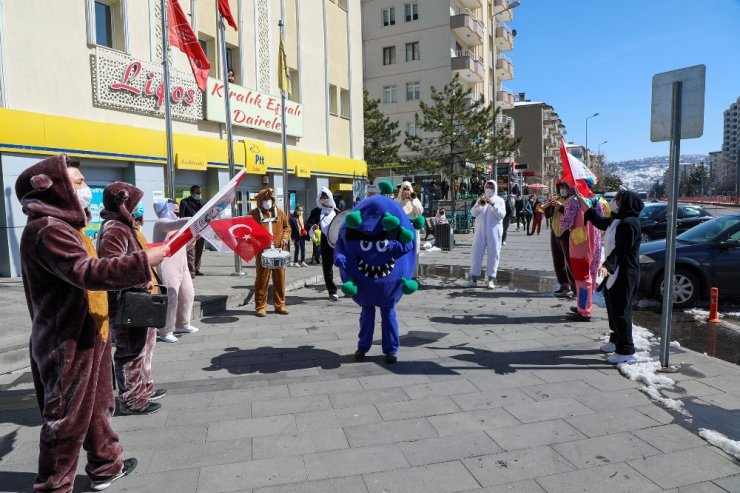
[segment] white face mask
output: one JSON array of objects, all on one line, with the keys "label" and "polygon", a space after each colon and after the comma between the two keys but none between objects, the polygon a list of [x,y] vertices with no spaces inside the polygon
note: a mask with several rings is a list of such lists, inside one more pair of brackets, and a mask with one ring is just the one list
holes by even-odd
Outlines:
[{"label": "white face mask", "polygon": [[567,197],[568,195],[568,190],[564,188],[560,188],[560,190],[559,192],[562,197]]},{"label": "white face mask", "polygon": [[86,186],[85,188],[76,190],[76,194],[79,201],[83,209],[87,209],[91,203],[92,197],[92,193],[90,188]]},{"label": "white face mask", "polygon": [[330,206],[330,200],[328,199],[320,199],[320,203],[325,206]]},{"label": "white face mask", "polygon": [[263,200],[262,203],[262,208],[264,209],[268,209],[272,208],[272,200]]},{"label": "white face mask", "polygon": [[492,197],[494,194],[494,190],[491,188],[485,188],[484,190],[484,194],[488,197]]},{"label": "white face mask", "polygon": [[612,212],[617,213],[619,209],[619,207],[615,199],[612,199],[609,204]]}]

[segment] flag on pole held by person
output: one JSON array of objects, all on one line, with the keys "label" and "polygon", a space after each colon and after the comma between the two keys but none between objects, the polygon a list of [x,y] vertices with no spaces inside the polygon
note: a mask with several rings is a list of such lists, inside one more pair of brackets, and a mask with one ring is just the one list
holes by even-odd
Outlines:
[{"label": "flag on pole held by person", "polygon": [[218,9],[220,13],[231,27],[235,30],[238,31],[237,25],[231,13],[229,4],[229,0],[218,0]]},{"label": "flag on pole held by person", "polygon": [[228,184],[224,187],[213,197],[174,235],[166,242],[170,249],[170,256],[173,254],[206,229],[211,221],[219,217],[231,204],[234,199],[237,187],[245,175],[245,170],[242,170],[234,176]]},{"label": "flag on pole held by person", "polygon": [[273,237],[269,232],[250,216],[246,216],[227,219],[222,219],[211,221],[210,226],[219,238],[243,260],[247,262],[251,261],[255,256],[271,246],[273,241]]},{"label": "flag on pole held by person", "polygon": [[596,176],[589,170],[585,164],[573,155],[567,152],[564,139],[560,143],[561,158],[563,170],[563,174],[562,179],[581,194],[585,197],[592,197],[593,195],[588,185],[587,180],[595,184],[598,182]]},{"label": "flag on pole held by person", "polygon": [[517,163],[512,161],[511,166],[510,175],[515,177],[518,176],[519,173],[516,168]]},{"label": "flag on pole held by person", "polygon": [[168,32],[170,45],[178,48],[188,57],[197,85],[201,91],[205,91],[207,86],[207,81],[210,69],[210,63],[190,25],[188,19],[177,0],[168,0]]},{"label": "flag on pole held by person", "polygon": [[287,95],[289,95],[292,91],[286,52],[285,47],[284,39],[281,34],[279,46],[279,61],[278,65],[279,75],[278,73],[279,81],[279,89]]}]

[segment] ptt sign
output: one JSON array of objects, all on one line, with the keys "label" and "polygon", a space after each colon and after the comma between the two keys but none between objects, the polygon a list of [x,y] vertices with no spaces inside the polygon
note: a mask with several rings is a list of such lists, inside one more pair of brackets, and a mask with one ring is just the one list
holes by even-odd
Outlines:
[{"label": "ptt sign", "polygon": [[253,143],[247,146],[247,172],[249,173],[262,175],[266,174],[267,169],[266,162],[266,158],[260,145]]}]

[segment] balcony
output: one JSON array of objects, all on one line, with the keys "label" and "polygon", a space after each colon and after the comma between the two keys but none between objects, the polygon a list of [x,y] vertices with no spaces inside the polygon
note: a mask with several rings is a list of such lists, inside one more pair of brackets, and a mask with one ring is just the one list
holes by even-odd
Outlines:
[{"label": "balcony", "polygon": [[451,59],[451,70],[459,74],[463,81],[470,83],[479,83],[483,81],[485,73],[483,63],[483,61],[480,56],[468,50],[463,50],[455,53]]},{"label": "balcony", "polygon": [[514,93],[507,89],[503,89],[498,91],[497,90],[496,99],[497,106],[503,109],[510,109],[514,108],[515,104],[515,98]]},{"label": "balcony", "polygon": [[515,122],[512,117],[507,115],[499,114],[496,120],[496,132],[498,133],[502,132],[508,128],[508,133],[505,135],[511,138],[515,138]]},{"label": "balcony", "polygon": [[457,0],[457,4],[458,4],[463,7],[473,9],[477,9],[482,8],[482,0]]},{"label": "balcony", "polygon": [[500,52],[505,51],[511,51],[513,48],[513,36],[511,31],[508,27],[504,26],[497,26],[495,32],[495,42],[496,46]]},{"label": "balcony", "polygon": [[501,55],[496,61],[496,75],[498,80],[512,80],[514,76],[514,71],[512,62],[507,58]]},{"label": "balcony", "polygon": [[502,22],[511,22],[513,19],[513,9],[509,9],[510,2],[507,0],[494,0],[493,11],[496,17],[497,21]]},{"label": "balcony", "polygon": [[455,34],[466,44],[470,46],[477,46],[482,44],[485,30],[484,26],[469,9],[461,9],[453,12],[450,18],[450,27]]}]

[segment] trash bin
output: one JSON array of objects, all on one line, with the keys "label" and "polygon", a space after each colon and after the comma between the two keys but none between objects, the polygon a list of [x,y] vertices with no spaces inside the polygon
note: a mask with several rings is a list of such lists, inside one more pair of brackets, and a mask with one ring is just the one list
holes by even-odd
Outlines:
[{"label": "trash bin", "polygon": [[440,248],[445,251],[450,251],[453,245],[453,238],[451,229],[450,224],[437,224],[435,227],[435,234],[434,232],[436,246]]}]

